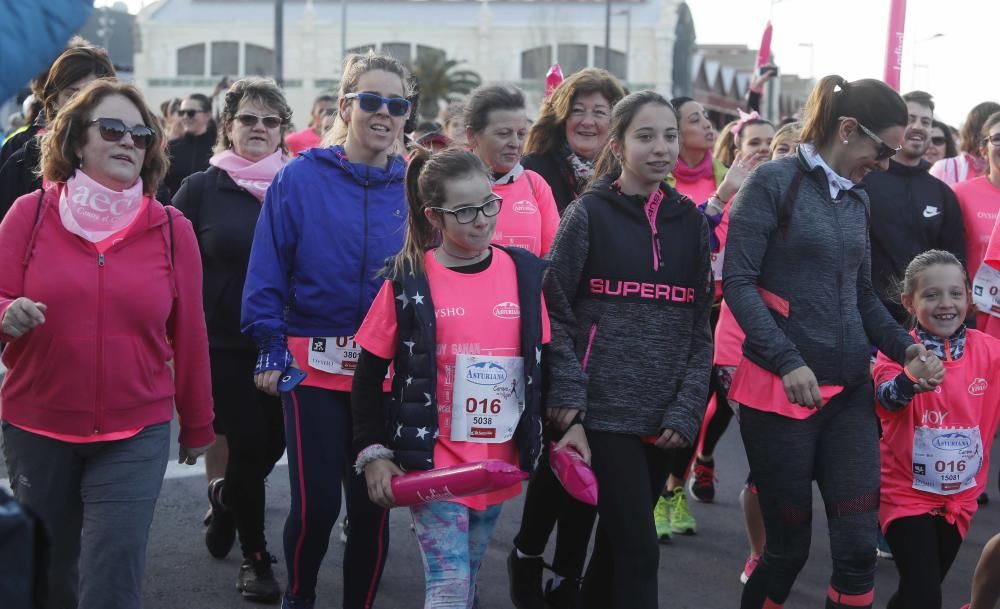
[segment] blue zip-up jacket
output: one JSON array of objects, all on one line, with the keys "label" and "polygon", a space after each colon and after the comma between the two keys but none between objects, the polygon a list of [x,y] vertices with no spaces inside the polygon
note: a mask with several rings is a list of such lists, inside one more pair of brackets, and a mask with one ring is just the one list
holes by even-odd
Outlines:
[{"label": "blue zip-up jacket", "polygon": [[404,187],[405,162],[399,157],[391,157],[385,169],[349,162],[341,146],[311,149],[290,162],[278,173],[267,192],[256,227],[244,288],[241,321],[242,331],[254,339],[262,354],[256,371],[284,368],[286,336],[347,336],[355,334],[383,281],[375,278],[387,260],[402,248],[407,214]]}]

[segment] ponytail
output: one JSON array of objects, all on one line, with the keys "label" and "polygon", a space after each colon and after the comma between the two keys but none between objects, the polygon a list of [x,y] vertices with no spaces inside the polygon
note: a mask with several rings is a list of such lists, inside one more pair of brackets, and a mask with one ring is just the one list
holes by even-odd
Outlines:
[{"label": "ponytail", "polygon": [[408,205],[408,221],[403,247],[395,257],[387,275],[390,279],[401,278],[408,271],[424,270],[424,252],[440,243],[440,232],[433,226],[424,213],[426,207],[441,207],[446,200],[446,185],[448,181],[459,180],[478,174],[488,181],[490,174],[481,159],[472,153],[461,149],[454,148],[435,153],[421,146],[414,146],[411,150],[405,178],[405,192]]},{"label": "ponytail", "polygon": [[896,91],[882,81],[871,79],[866,79],[850,82],[838,75],[830,75],[821,79],[814,88],[806,103],[803,122],[802,141],[820,149],[834,139],[841,117],[851,117],[876,133],[893,126],[907,126],[908,114],[906,104]]}]

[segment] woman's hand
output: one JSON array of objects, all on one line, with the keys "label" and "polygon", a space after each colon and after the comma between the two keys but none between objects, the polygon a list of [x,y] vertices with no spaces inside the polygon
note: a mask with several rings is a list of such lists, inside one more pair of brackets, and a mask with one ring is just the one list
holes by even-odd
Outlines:
[{"label": "woman's hand", "polygon": [[[256,374],[254,378],[257,389],[272,396],[278,396],[279,394],[277,387],[279,381],[284,371],[278,370],[270,370]],[[299,368],[294,359],[290,362],[290,367]]]},{"label": "woman's hand", "polygon": [[181,445],[179,451],[178,464],[196,465],[198,457],[204,454],[214,443],[214,442],[201,447],[190,448]]},{"label": "woman's hand", "polygon": [[394,476],[404,475],[404,472],[394,463],[390,459],[380,458],[365,465],[364,472],[369,497],[372,502],[381,507],[387,509],[394,506],[394,499],[391,486],[391,481]]},{"label": "woman's hand", "polygon": [[[917,355],[908,361],[905,367],[909,378],[916,379],[913,385],[914,392],[917,393],[932,391],[942,383],[945,374],[945,370],[943,364],[937,356],[926,351],[924,355]],[[918,353],[915,349],[914,353]]]},{"label": "woman's hand", "polygon": [[591,461],[591,453],[584,428],[581,424],[577,423],[569,427],[563,435],[561,439],[556,445],[554,450],[559,450],[567,446],[571,447],[577,451],[585,462],[589,465]]},{"label": "woman's hand", "polygon": [[664,428],[654,445],[658,448],[665,450],[675,449],[687,447],[690,444],[679,433],[669,428]]},{"label": "woman's hand", "polygon": [[720,185],[717,192],[719,197],[724,205],[737,193],[751,171],[758,165],[768,159],[767,153],[763,152],[747,155],[742,152],[737,152],[736,156],[723,181]]},{"label": "woman's hand", "polygon": [[809,408],[818,408],[822,406],[822,399],[819,389],[818,382],[812,370],[807,366],[802,366],[793,370],[781,378],[788,400],[793,403]]},{"label": "woman's hand", "polygon": [[580,410],[574,408],[560,407],[550,407],[546,409],[546,419],[556,430],[561,432],[568,429]]},{"label": "woman's hand", "polygon": [[40,302],[36,302],[26,297],[20,297],[13,301],[5,312],[0,327],[3,333],[14,338],[20,337],[33,328],[45,323],[44,313],[47,309],[46,305]]}]

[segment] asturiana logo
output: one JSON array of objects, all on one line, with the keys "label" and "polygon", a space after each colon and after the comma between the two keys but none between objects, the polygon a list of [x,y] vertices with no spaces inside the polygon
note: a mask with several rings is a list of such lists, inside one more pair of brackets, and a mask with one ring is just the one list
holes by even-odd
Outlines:
[{"label": "asturiana logo", "polygon": [[976,378],[969,386],[968,391],[971,395],[976,396],[980,396],[984,395],[988,388],[988,384],[986,380],[982,378]]},{"label": "asturiana logo", "polygon": [[972,439],[961,433],[954,432],[936,437],[932,442],[933,446],[939,450],[952,451],[959,451],[970,447],[972,443]]},{"label": "asturiana logo", "polygon": [[467,367],[465,375],[466,380],[475,384],[481,385],[492,386],[505,382],[507,378],[507,374],[503,367],[491,362],[478,362]]},{"label": "asturiana logo", "polygon": [[538,209],[536,204],[529,200],[518,200],[513,205],[514,212],[522,214],[533,214],[537,213]]},{"label": "asturiana logo", "polygon": [[493,314],[498,318],[507,320],[512,319],[520,319],[520,311],[519,304],[508,301],[506,302],[502,302],[496,305],[493,310]]}]

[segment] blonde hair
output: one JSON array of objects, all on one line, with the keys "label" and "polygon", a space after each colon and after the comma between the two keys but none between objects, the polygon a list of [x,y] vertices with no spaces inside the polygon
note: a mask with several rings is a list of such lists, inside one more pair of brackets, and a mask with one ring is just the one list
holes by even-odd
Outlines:
[{"label": "blonde hair", "polygon": [[[404,95],[408,97],[412,94],[412,87],[410,79],[410,73],[400,61],[390,56],[377,54],[372,49],[366,54],[352,54],[347,56],[344,61],[344,69],[338,94],[338,99],[344,99],[345,95],[357,91],[359,81],[361,76],[369,72],[379,70],[384,71],[398,75],[403,83]],[[343,118],[343,114],[339,111],[334,123],[322,140],[322,146],[344,145],[347,139],[349,126]]]},{"label": "blonde hair", "polygon": [[770,149],[770,154],[772,158],[778,146],[786,142],[792,142],[797,146],[801,140],[801,133],[802,125],[798,122],[792,122],[784,125],[780,127],[773,137]]}]

